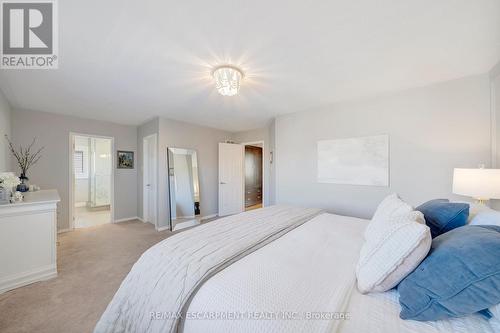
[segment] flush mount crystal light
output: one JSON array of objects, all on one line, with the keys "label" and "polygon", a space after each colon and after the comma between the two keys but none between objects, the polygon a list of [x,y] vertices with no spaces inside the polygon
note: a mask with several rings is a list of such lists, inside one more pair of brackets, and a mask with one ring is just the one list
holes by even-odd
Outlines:
[{"label": "flush mount crystal light", "polygon": [[215,68],[212,72],[216,85],[216,87],[219,93],[224,96],[234,96],[239,92],[241,80],[242,80],[244,76],[243,71],[238,68],[234,66],[230,65],[223,65]]}]

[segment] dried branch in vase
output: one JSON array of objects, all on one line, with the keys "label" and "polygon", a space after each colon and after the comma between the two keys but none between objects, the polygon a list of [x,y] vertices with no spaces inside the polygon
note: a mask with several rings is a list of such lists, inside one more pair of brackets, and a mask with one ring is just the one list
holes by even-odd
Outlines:
[{"label": "dried branch in vase", "polygon": [[12,154],[16,159],[21,170],[21,176],[25,178],[28,171],[31,167],[37,163],[42,156],[41,151],[45,148],[43,147],[33,152],[32,149],[36,142],[36,138],[34,138],[29,146],[25,147],[24,148],[21,144],[17,150],[6,134],[5,137],[9,144],[9,148]]}]

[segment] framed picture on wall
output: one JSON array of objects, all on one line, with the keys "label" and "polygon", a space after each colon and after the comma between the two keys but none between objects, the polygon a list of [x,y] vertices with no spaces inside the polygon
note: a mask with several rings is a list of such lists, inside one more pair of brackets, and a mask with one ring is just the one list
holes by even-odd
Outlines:
[{"label": "framed picture on wall", "polygon": [[319,183],[325,183],[389,187],[389,135],[376,135],[370,136],[343,139],[323,140],[317,142],[318,161],[317,166],[318,168],[317,179]]},{"label": "framed picture on wall", "polygon": [[117,168],[120,169],[134,169],[134,152],[130,151],[118,151],[117,154]]}]

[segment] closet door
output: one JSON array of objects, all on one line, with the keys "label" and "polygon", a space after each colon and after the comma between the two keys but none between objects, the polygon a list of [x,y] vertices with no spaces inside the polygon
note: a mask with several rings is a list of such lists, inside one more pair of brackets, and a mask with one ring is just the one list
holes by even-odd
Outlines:
[{"label": "closet door", "polygon": [[219,143],[219,216],[223,216],[240,213],[244,210],[244,146],[237,144]]}]

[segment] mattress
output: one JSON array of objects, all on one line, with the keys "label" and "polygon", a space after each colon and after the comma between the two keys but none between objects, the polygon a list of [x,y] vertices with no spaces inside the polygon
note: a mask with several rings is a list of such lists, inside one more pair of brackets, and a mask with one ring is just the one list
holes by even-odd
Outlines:
[{"label": "mattress", "polygon": [[355,287],[355,267],[363,240],[363,232],[367,225],[367,220],[328,214],[322,214],[255,252],[245,257],[218,273],[205,283],[191,301],[184,324],[184,333],[203,332],[345,332],[351,333],[370,332],[380,333],[403,332],[500,332],[500,325],[497,319],[488,321],[478,315],[434,322],[403,321],[399,317],[398,294],[394,291],[379,294],[361,295]]}]

